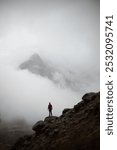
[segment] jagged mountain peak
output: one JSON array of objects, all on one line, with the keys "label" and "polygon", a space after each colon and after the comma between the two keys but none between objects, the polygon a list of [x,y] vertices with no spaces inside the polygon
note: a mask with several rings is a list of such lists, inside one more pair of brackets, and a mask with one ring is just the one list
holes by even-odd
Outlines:
[{"label": "jagged mountain peak", "polygon": [[77,91],[79,88],[79,83],[81,82],[77,76],[79,76],[74,72],[71,73],[68,69],[61,66],[57,66],[51,62],[49,60],[49,63],[46,59],[42,60],[44,59],[37,53],[35,53],[29,57],[29,59],[24,62],[18,67],[22,70],[28,70],[29,72],[34,74],[37,75],[41,76],[50,80],[57,85],[58,85],[63,88],[69,88],[75,91]]},{"label": "jagged mountain peak", "polygon": [[25,69],[32,73],[43,76],[44,77],[46,77],[50,79],[52,78],[52,73],[53,71],[51,67],[45,62],[43,60],[38,53],[34,53],[29,59],[22,63],[19,67],[22,71],[23,70]]},{"label": "jagged mountain peak", "polygon": [[31,55],[29,59],[35,61],[39,61],[39,60],[43,62],[42,59],[38,53],[34,53],[32,56]]},{"label": "jagged mountain peak", "polygon": [[29,59],[22,63],[20,66],[21,69],[29,69],[31,65],[31,67],[32,67],[36,65],[40,66],[44,66],[45,64],[43,60],[38,53],[35,53],[29,57]]}]

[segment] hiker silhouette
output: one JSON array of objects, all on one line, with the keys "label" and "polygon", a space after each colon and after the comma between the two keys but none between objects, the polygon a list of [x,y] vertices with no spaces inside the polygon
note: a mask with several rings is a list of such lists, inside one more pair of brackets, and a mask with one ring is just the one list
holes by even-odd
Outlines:
[{"label": "hiker silhouette", "polygon": [[49,117],[52,116],[52,111],[53,107],[51,103],[49,101],[48,107],[49,113]]}]

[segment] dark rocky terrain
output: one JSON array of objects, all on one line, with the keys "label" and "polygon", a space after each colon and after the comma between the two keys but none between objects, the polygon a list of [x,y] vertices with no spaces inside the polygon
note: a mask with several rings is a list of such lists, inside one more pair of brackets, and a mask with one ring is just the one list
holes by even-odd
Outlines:
[{"label": "dark rocky terrain", "polygon": [[25,136],[19,139],[15,144],[12,149],[13,150],[99,150],[100,148],[100,93],[87,93],[89,94],[85,94],[82,98],[82,101],[76,105],[71,109],[64,109],[61,116],[59,117],[54,116],[50,117],[46,117],[44,121],[38,121],[32,128],[35,132],[35,134]]}]

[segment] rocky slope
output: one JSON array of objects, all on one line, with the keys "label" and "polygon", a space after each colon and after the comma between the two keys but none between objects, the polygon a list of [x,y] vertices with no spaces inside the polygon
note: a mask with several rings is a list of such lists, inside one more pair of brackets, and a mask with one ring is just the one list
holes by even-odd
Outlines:
[{"label": "rocky slope", "polygon": [[82,101],[76,105],[71,109],[64,109],[61,116],[59,117],[54,116],[52,117],[46,117],[44,121],[38,121],[32,128],[35,132],[35,134],[23,137],[18,140],[12,149],[13,150],[99,150],[100,148],[100,93],[87,93],[89,94],[85,94],[82,98]]}]

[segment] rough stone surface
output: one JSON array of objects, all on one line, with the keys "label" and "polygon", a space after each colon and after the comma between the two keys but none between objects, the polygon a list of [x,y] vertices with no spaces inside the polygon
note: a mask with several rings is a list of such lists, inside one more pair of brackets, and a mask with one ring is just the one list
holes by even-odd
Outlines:
[{"label": "rough stone surface", "polygon": [[62,115],[63,115],[70,111],[72,109],[67,108],[63,110]]},{"label": "rough stone surface", "polygon": [[12,149],[13,150],[99,150],[100,148],[100,93],[88,93],[83,96],[83,100],[72,108],[73,109],[65,109],[60,117],[52,116],[54,117],[46,117],[44,121],[40,121],[36,123],[33,127],[33,129],[35,132],[35,134],[29,136],[25,136],[19,139],[15,144]]},{"label": "rough stone surface", "polygon": [[93,92],[89,93],[88,93],[83,96],[82,99],[86,102],[93,100],[95,97],[95,93]]},{"label": "rough stone surface", "polygon": [[38,132],[42,129],[44,125],[44,121],[39,121],[31,128],[35,131]]}]

